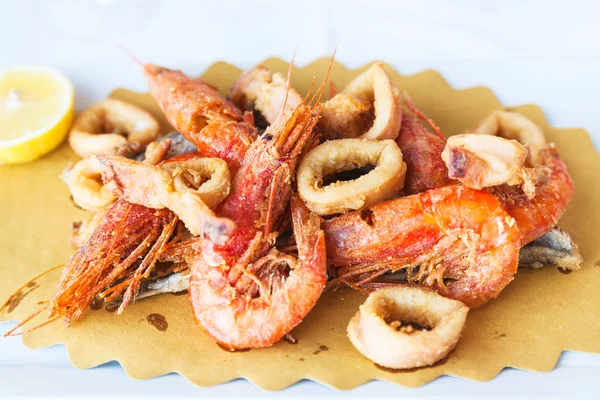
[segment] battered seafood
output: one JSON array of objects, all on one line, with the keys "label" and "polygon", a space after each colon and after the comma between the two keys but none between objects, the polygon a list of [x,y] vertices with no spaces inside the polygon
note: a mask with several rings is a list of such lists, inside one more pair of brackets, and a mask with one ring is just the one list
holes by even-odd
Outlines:
[{"label": "battered seafood", "polygon": [[441,156],[443,150],[446,142],[444,137],[430,133],[421,122],[418,117],[414,117],[405,112],[402,117],[402,124],[401,129],[396,141],[403,154],[403,159],[407,166],[406,177],[403,192],[408,195],[420,193],[430,189],[445,186],[451,182],[448,178],[448,172]]},{"label": "battered seafood", "polygon": [[[325,289],[329,267],[332,286],[341,283],[364,292],[374,291],[348,326],[349,338],[359,351],[382,366],[408,369],[432,364],[452,351],[461,333],[469,307],[478,307],[497,297],[515,275],[518,265],[553,263],[564,269],[578,269],[582,259],[575,244],[564,232],[554,229],[573,193],[573,183],[553,144],[547,145],[542,130],[526,118],[510,112],[495,112],[475,129],[488,135],[459,135],[446,140],[438,126],[394,86],[378,62],[331,99],[320,104],[325,81],[312,97],[303,98],[290,87],[291,65],[287,78],[259,66],[243,74],[230,89],[231,102],[210,85],[176,71],[148,64],[143,66],[150,90],[176,132],[157,143],[158,125],[146,124],[146,114],[134,114],[127,104],[111,99],[88,110],[75,125],[70,140],[78,154],[107,153],[81,160],[65,177],[76,204],[96,213],[75,226],[71,240],[78,249],[65,266],[56,294],[10,332],[9,336],[39,313],[48,311],[48,320],[33,329],[63,317],[68,326],[79,320],[93,300],[117,306],[119,314],[136,299],[188,289],[196,323],[222,346],[231,350],[271,346],[302,321]],[[132,117],[125,124],[116,115]],[[345,179],[358,170],[363,176]]]},{"label": "battered seafood", "polygon": [[85,157],[98,154],[115,154],[119,151],[123,154],[132,155],[140,152],[148,144],[158,137],[160,128],[158,122],[150,113],[131,104],[115,99],[107,99],[90,107],[77,116],[69,134],[69,143],[78,156]]},{"label": "battered seafood", "polygon": [[538,238],[556,226],[573,195],[574,189],[574,184],[554,144],[550,144],[538,154],[541,161],[541,165],[549,169],[550,173],[548,181],[536,189],[534,198],[528,198],[527,194],[520,188],[506,185],[488,188],[489,192],[495,195],[501,202],[506,211],[515,219],[523,238],[521,244],[525,245]]},{"label": "battered seafood", "polygon": [[302,97],[292,88],[288,84],[284,76],[278,73],[273,74],[265,67],[260,65],[242,74],[239,79],[235,82],[230,91],[230,98],[233,103],[242,110],[249,111],[256,110],[260,112],[268,124],[273,124],[278,116],[282,118],[287,118],[302,102]]},{"label": "battered seafood", "polygon": [[535,197],[537,187],[544,184],[548,181],[550,173],[549,168],[538,165],[531,167],[527,167],[529,153],[526,147],[516,141],[488,135],[470,134],[451,136],[447,141],[441,156],[447,167],[449,178],[458,180],[466,186],[478,190],[489,187],[505,184],[513,186],[520,185],[527,198],[531,199]]},{"label": "battered seafood", "polygon": [[370,294],[348,325],[348,336],[353,345],[366,357],[380,365],[389,368],[402,369],[420,367],[431,365],[447,356],[455,347],[465,323],[469,309],[461,302],[445,298],[432,291],[421,288],[408,286],[395,286],[381,289]]},{"label": "battered seafood", "polygon": [[102,170],[100,162],[92,156],[79,160],[71,169],[66,170],[61,174],[61,178],[67,184],[75,204],[79,207],[86,210],[97,212],[107,207],[116,201],[117,197],[110,191],[102,181]]},{"label": "battered seafood", "polygon": [[525,117],[515,112],[498,110],[493,112],[485,119],[480,122],[472,131],[476,133],[494,135],[500,136],[509,139],[514,139],[527,146],[530,150],[534,164],[542,164],[542,159],[539,153],[548,145],[543,131],[537,125]]},{"label": "battered seafood", "polygon": [[554,228],[549,232],[521,248],[519,260],[519,266],[537,268],[543,267],[545,265],[553,265],[565,271],[573,271],[581,269],[581,264],[583,260],[578,246],[567,233],[559,228]]},{"label": "battered seafood", "polygon": [[226,161],[232,174],[238,170],[246,151],[257,136],[256,128],[243,119],[243,113],[232,103],[219,94],[215,88],[199,80],[188,77],[181,72],[172,70],[162,67],[147,64],[142,66],[152,94],[157,101],[172,126],[197,147],[199,152],[208,157],[220,158]]},{"label": "battered seafood", "polygon": [[[393,140],[385,140],[379,141],[356,139],[339,139],[325,142],[311,150],[303,159],[299,166],[297,175],[298,193],[311,211],[321,215],[329,215],[367,207],[393,197],[403,187],[406,170],[406,165],[402,159],[402,153]],[[374,166],[374,169],[356,179],[348,181],[338,181],[325,185],[324,178],[329,175],[366,166]]]},{"label": "battered seafood", "polygon": [[170,162],[162,167],[158,167],[130,160],[117,156],[98,156],[103,168],[103,179],[114,193],[132,203],[150,208],[161,209],[167,208],[175,213],[192,234],[201,236],[205,235],[216,242],[221,243],[225,241],[234,228],[233,222],[227,219],[217,217],[207,204],[218,205],[229,193],[229,173],[226,163],[222,160],[214,158],[200,158],[182,162]]},{"label": "battered seafood", "polygon": [[402,120],[402,97],[400,93],[393,85],[381,63],[375,63],[366,71],[357,77],[341,92],[323,104],[322,109],[322,118],[319,125],[325,136],[330,139],[342,138],[383,139],[396,139]]},{"label": "battered seafood", "polygon": [[[270,346],[280,339],[302,320],[316,302],[325,287],[326,276],[326,258],[323,234],[318,217],[310,214],[300,200],[292,200],[291,207],[298,258],[274,248],[277,232],[292,194],[291,182],[299,159],[314,136],[314,128],[319,118],[319,98],[315,96],[315,105],[300,105],[286,118],[277,118],[249,148],[239,171],[234,178],[232,193],[218,209],[221,215],[235,221],[236,229],[226,244],[220,246],[211,241],[203,240],[191,260],[190,298],[196,319],[206,332],[229,349],[238,349]],[[322,93],[325,81],[317,93]]]},{"label": "battered seafood", "polygon": [[409,282],[433,288],[444,296],[461,301],[471,308],[478,307],[497,297],[507,284],[512,281],[517,270],[521,235],[514,220],[503,208],[500,202],[490,194],[455,185],[425,191],[419,194],[387,201],[365,209],[347,213],[324,222],[328,261],[337,267],[338,281],[359,289],[368,290],[378,286],[372,284],[386,272],[406,269]]}]

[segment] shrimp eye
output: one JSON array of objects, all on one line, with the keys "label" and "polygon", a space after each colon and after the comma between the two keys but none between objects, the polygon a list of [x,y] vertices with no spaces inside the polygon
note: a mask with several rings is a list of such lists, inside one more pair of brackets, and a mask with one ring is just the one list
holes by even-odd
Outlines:
[{"label": "shrimp eye", "polygon": [[360,218],[364,221],[370,226],[373,227],[375,224],[373,211],[367,208],[365,209],[360,210]]}]

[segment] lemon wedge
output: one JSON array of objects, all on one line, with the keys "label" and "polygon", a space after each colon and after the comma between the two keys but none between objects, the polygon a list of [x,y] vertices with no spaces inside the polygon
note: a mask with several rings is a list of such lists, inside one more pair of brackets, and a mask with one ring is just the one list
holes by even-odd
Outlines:
[{"label": "lemon wedge", "polygon": [[71,82],[59,72],[51,69],[40,67],[17,67],[4,70],[0,70],[0,164],[8,164],[29,162],[38,158],[54,149],[65,139],[73,118],[74,91]]}]

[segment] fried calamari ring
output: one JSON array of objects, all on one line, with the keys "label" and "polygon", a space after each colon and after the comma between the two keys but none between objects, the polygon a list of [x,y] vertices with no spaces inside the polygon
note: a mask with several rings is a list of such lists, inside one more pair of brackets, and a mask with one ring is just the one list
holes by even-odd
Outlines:
[{"label": "fried calamari ring", "polygon": [[349,339],[361,354],[378,364],[387,368],[402,369],[420,367],[430,365],[446,357],[455,346],[463,329],[469,308],[459,301],[446,298],[429,289],[410,286],[394,286],[380,289],[370,294],[357,313],[351,320],[347,329]]},{"label": "fried calamari ring", "polygon": [[172,175],[175,190],[182,193],[191,189],[195,191],[201,199],[209,208],[214,209],[227,197],[230,191],[230,183],[231,179],[229,170],[227,164],[224,160],[216,158],[195,158],[190,160],[178,162],[167,162],[161,167]]},{"label": "fried calamari ring", "polygon": [[[278,73],[273,73],[267,68],[261,65],[259,65],[254,68],[242,74],[230,89],[230,99],[236,106],[242,110],[251,110],[254,108],[260,112],[268,124],[273,124],[281,112],[285,116],[289,116],[302,102],[302,98],[293,88],[288,87],[286,78],[282,75]],[[285,102],[283,112],[282,107]]]},{"label": "fried calamari ring", "polygon": [[540,151],[548,145],[544,134],[540,127],[527,118],[515,112],[498,110],[493,112],[486,118],[479,123],[472,131],[476,133],[486,134],[503,137],[507,139],[514,139],[518,141],[522,144],[528,146],[531,152],[532,158],[534,164],[540,164],[541,160]]},{"label": "fried calamari ring", "polygon": [[447,141],[441,157],[447,167],[449,178],[458,180],[467,187],[480,190],[486,187],[498,186],[503,184],[514,185],[520,185],[528,198],[533,198],[536,192],[536,188],[548,182],[550,175],[550,169],[541,165],[529,166],[528,159],[529,153],[527,148],[516,140],[484,134],[463,134],[450,137]]},{"label": "fried calamari ring", "polygon": [[383,68],[381,63],[375,63],[366,71],[354,79],[344,90],[322,105],[320,125],[326,137],[332,139],[348,137],[359,137],[365,139],[394,139],[398,136],[402,119],[402,108],[400,92],[394,87],[389,77]]},{"label": "fried calamari ring", "polygon": [[[298,193],[310,210],[320,215],[326,215],[345,212],[369,206],[390,198],[400,191],[403,187],[406,171],[406,165],[403,161],[401,151],[393,140],[340,139],[325,142],[311,150],[302,160],[298,168],[297,177]],[[339,181],[323,186],[323,179],[329,175],[367,166],[376,166],[373,170],[356,179],[348,181]]]},{"label": "fried calamari ring", "polygon": [[74,151],[81,157],[100,154],[114,155],[120,150],[125,155],[131,155],[139,152],[149,143],[155,140],[159,134],[160,127],[158,122],[151,114],[140,108],[124,101],[109,98],[90,107],[78,115],[71,129],[69,136],[69,142]]},{"label": "fried calamari ring", "polygon": [[81,160],[70,169],[64,171],[61,175],[61,177],[68,187],[72,196],[74,203],[81,208],[90,211],[98,211],[103,209],[114,202],[116,198],[110,190],[102,183],[102,169],[99,161],[95,157],[91,156]]}]

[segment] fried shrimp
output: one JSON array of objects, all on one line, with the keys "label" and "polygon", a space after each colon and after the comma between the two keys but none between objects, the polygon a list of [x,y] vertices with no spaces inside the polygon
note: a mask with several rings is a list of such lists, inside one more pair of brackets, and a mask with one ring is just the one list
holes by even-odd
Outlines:
[{"label": "fried shrimp", "polygon": [[458,180],[463,184],[471,188],[480,190],[486,187],[497,186],[502,184],[515,185],[520,185],[529,200],[535,196],[536,188],[548,181],[550,174],[550,168],[539,165],[530,168],[526,166],[529,153],[526,147],[517,141],[489,135],[475,134],[464,134],[450,137],[447,142],[441,156],[447,167],[449,178]]},{"label": "fried shrimp", "polygon": [[209,157],[216,157],[225,160],[232,174],[238,170],[247,150],[257,137],[256,127],[243,120],[243,113],[232,103],[223,96],[212,86],[197,79],[192,79],[181,72],[145,63],[143,67],[152,95],[156,100],[171,125],[187,139],[195,145],[202,154]]},{"label": "fried shrimp", "polygon": [[[111,190],[127,201],[150,208],[160,209],[167,208],[177,215],[193,235],[204,235],[219,243],[224,242],[233,229],[234,225],[230,219],[217,217],[204,201],[203,196],[213,203],[220,198],[224,198],[229,193],[229,179],[225,179],[222,183],[210,179],[205,183],[215,192],[207,193],[202,182],[203,171],[195,171],[193,167],[200,165],[204,172],[210,171],[208,164],[194,159],[186,162],[178,163],[170,169],[167,165],[167,170],[154,166],[137,162],[118,156],[108,156],[102,155],[98,157],[102,165],[104,181],[110,184]],[[211,159],[212,171],[219,171],[222,177],[228,177],[225,171],[227,167],[225,161],[218,159]]]},{"label": "fried shrimp", "polygon": [[406,178],[403,192],[409,195],[423,192],[427,190],[447,185],[450,181],[447,175],[447,169],[441,157],[442,152],[446,142],[444,138],[430,132],[426,128],[418,118],[412,116],[405,112],[402,117],[402,125],[396,141],[403,154],[403,158],[407,166]]},{"label": "fried shrimp", "polygon": [[352,287],[369,290],[387,272],[406,271],[409,282],[433,288],[444,296],[459,300],[471,308],[479,306],[497,297],[504,288],[512,281],[517,270],[521,235],[515,221],[495,197],[483,191],[477,191],[458,184],[434,189],[418,194],[386,201],[358,211],[347,213],[323,222],[330,265],[337,266],[337,280]]},{"label": "fried shrimp", "polygon": [[395,139],[398,135],[402,120],[401,94],[393,85],[381,63],[375,63],[366,71],[354,79],[344,90],[322,105],[322,118],[319,125],[325,136],[330,139],[353,137],[359,137],[365,139]]},{"label": "fried shrimp", "polygon": [[100,162],[94,156],[90,156],[79,161],[70,169],[65,170],[61,175],[61,179],[66,183],[75,204],[81,208],[90,211],[98,211],[105,208],[116,201],[116,196],[102,183],[102,170]]},{"label": "fried shrimp", "polygon": [[[355,210],[375,204],[388,199],[395,195],[403,187],[407,165],[402,161],[402,153],[396,143],[392,140],[339,139],[326,142],[314,148],[304,157],[299,166],[297,175],[298,193],[312,211],[321,215],[327,215]],[[376,166],[373,170],[358,178],[350,181],[339,181],[323,186],[324,178],[328,175],[367,166]]]},{"label": "fried shrimp", "polygon": [[473,130],[474,133],[488,134],[516,140],[530,149],[532,158],[534,164],[539,164],[543,161],[539,154],[541,150],[547,146],[547,142],[544,133],[537,125],[527,118],[515,112],[498,110],[493,112],[485,119],[480,122]]},{"label": "fried shrimp", "polygon": [[356,349],[367,358],[384,367],[398,369],[421,367],[431,365],[447,356],[456,346],[465,323],[469,308],[459,301],[446,298],[430,290],[411,286],[404,285],[380,289],[370,294],[357,313],[351,320],[347,329],[348,337]]},{"label": "fried shrimp", "polygon": [[74,151],[81,157],[87,157],[91,155],[102,154],[115,155],[119,150],[122,154],[131,155],[140,152],[144,147],[158,137],[160,128],[157,120],[148,112],[138,107],[123,101],[109,98],[90,107],[77,116],[69,135],[69,142]]}]

